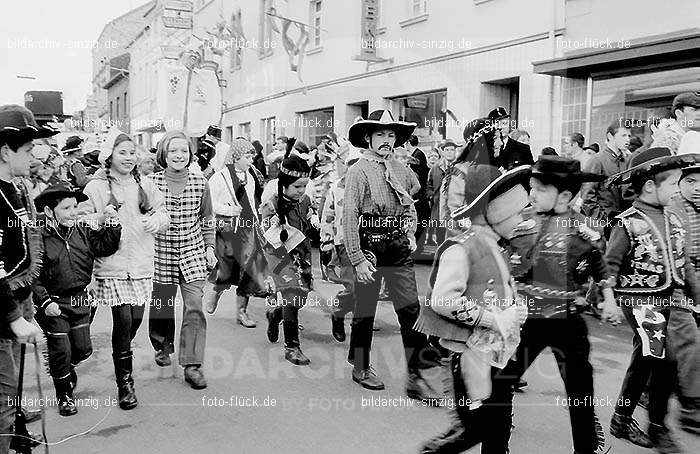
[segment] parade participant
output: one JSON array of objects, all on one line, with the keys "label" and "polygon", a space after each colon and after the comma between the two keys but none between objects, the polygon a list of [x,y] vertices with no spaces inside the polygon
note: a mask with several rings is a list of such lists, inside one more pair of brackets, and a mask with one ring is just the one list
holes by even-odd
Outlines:
[{"label": "parade participant", "polygon": [[[668,147],[674,155],[679,153],[681,143],[686,136],[691,131],[700,131],[700,92],[686,92],[681,93],[674,97],[671,108],[671,119],[662,119],[653,134],[653,141],[650,147]],[[691,153],[698,153],[692,149]]]},{"label": "parade participant", "polygon": [[237,322],[247,328],[253,328],[257,325],[248,315],[247,308],[251,296],[266,297],[268,292],[265,280],[267,273],[267,263],[263,251],[264,241],[260,227],[258,212],[264,181],[262,176],[252,165],[252,158],[255,151],[251,143],[244,138],[236,138],[231,145],[225,167],[213,175],[209,181],[215,218],[216,235],[215,250],[217,262],[205,285],[204,304],[207,313],[212,314],[216,311],[222,293],[233,285],[236,285]]},{"label": "parade participant", "polygon": [[[687,166],[688,157],[673,156],[669,148],[650,148],[632,157],[629,168],[610,179],[610,183],[615,185],[630,184],[637,196],[631,207],[617,217],[618,221],[613,227],[605,257],[609,275],[609,286],[614,287],[623,313],[634,333],[632,355],[611,423],[611,434],[643,447],[653,447],[660,453],[675,453],[681,451],[677,441],[665,423],[665,419],[676,373],[676,366],[673,362],[683,332],[668,329],[667,321],[673,319],[686,321],[693,318],[679,311],[689,311],[686,293],[686,276],[694,274],[693,266],[686,257],[684,245],[685,230],[680,215],[668,208],[678,187],[682,167]],[[649,426],[648,437],[639,427],[632,415],[641,394],[649,379]],[[614,314],[617,308],[611,301],[604,305],[603,317]]]},{"label": "parade participant", "polygon": [[448,139],[440,145],[441,159],[430,169],[427,187],[427,195],[431,203],[431,220],[435,223],[434,230],[436,234],[436,240],[438,245],[444,241],[446,233],[445,227],[438,224],[441,218],[440,213],[440,201],[441,187],[445,176],[456,157],[456,151],[457,145],[450,139]]},{"label": "parade participant", "polygon": [[84,193],[88,196],[88,200],[80,204],[80,211],[103,216],[110,205],[118,212],[119,221],[122,226],[122,235],[118,251],[111,256],[96,259],[94,275],[96,304],[111,307],[113,325],[112,334],[112,352],[120,407],[125,410],[134,408],[137,404],[132,374],[133,370],[133,359],[131,344],[142,321],[145,305],[150,301],[152,294],[155,233],[166,230],[170,221],[162,193],[150,179],[141,177],[136,166],[137,162],[136,146],[132,139],[124,133],[114,132],[105,142],[98,159],[103,166],[85,187]]},{"label": "parade participant", "polygon": [[65,166],[68,179],[71,186],[78,189],[83,189],[88,181],[86,168],[85,167],[81,160],[82,156],[82,149],[83,139],[78,136],[71,136],[66,141],[65,145],[61,150],[65,159],[66,159]]},{"label": "parade participant", "polygon": [[[691,433],[700,434],[700,332],[687,311],[673,311],[668,322],[668,330],[678,333],[679,342],[671,347],[674,351],[678,368],[678,399],[681,406],[680,425],[682,429]],[[695,279],[700,275],[700,163],[700,155],[696,153],[693,157],[696,163],[689,167],[682,169],[682,176],[679,183],[680,192],[676,197],[671,208],[681,216],[686,229],[685,248],[690,262],[694,265]],[[696,280],[691,287],[693,291],[692,300],[694,304],[690,306],[696,317],[700,311],[700,296]],[[669,343],[675,338],[671,337]]]},{"label": "parade participant", "polygon": [[418,182],[413,172],[390,157],[392,150],[406,142],[416,127],[415,123],[396,122],[389,111],[378,110],[371,113],[368,119],[357,121],[349,128],[348,134],[351,145],[365,150],[358,162],[349,169],[346,177],[343,233],[346,250],[351,263],[355,269],[355,302],[348,360],[353,366],[352,379],[364,388],[375,390],[384,389],[384,385],[370,364],[370,354],[381,278],[384,279],[399,322],[408,370],[406,390],[409,397],[420,399],[435,399],[436,393],[422,377],[420,369],[430,367],[431,354],[437,353],[428,345],[426,337],[415,331],[413,326],[418,316],[419,308],[415,274],[410,254],[416,250],[415,235],[417,218],[412,195],[418,190]]},{"label": "parade participant", "polygon": [[[278,296],[273,306],[266,311],[268,323],[267,335],[270,342],[277,342],[279,335],[279,325],[282,321],[285,343],[285,359],[296,365],[307,365],[311,362],[300,349],[298,314],[300,308],[304,306],[309,293],[313,288],[311,261],[311,245],[308,237],[312,229],[318,228],[317,215],[312,207],[310,198],[304,192],[311,170],[306,161],[297,155],[290,155],[289,150],[287,156],[281,163],[279,176],[278,193],[260,206],[260,215],[264,226],[270,226],[265,234],[267,241],[265,251]],[[294,139],[290,137],[288,146],[290,150]]]},{"label": "parade participant", "polygon": [[491,161],[492,165],[508,170],[521,165],[532,165],[534,162],[529,144],[513,139],[509,137],[511,123],[510,116],[504,107],[498,106],[488,113],[488,123],[497,128],[496,135],[500,140],[499,146],[495,146]]},{"label": "parade participant", "polygon": [[331,257],[328,267],[328,273],[331,281],[343,285],[343,289],[336,295],[338,305],[331,314],[332,333],[334,338],[339,342],[344,342],[346,338],[344,320],[347,313],[353,311],[354,302],[353,295],[355,279],[352,265],[349,260],[343,239],[343,220],[345,181],[345,177],[348,168],[358,161],[361,156],[360,151],[354,147],[349,150],[345,159],[345,163],[339,166],[340,179],[332,183],[329,189],[321,216],[320,250],[331,252]]},{"label": "parade participant", "polygon": [[121,227],[118,222],[116,211],[109,206],[105,211],[105,219],[85,224],[78,221],[77,205],[88,198],[81,192],[72,190],[69,185],[59,184],[47,188],[35,200],[36,208],[45,214],[45,223],[42,227],[44,254],[41,273],[33,285],[33,298],[36,309],[36,319],[44,332],[47,340],[49,371],[54,383],[60,416],[72,416],[78,411],[72,396],[78,379],[75,367],[93,354],[90,336],[90,306],[86,289],[92,278],[94,260],[99,257],[107,257],[117,251],[121,235]]},{"label": "parade participant", "polygon": [[446,225],[446,238],[456,236],[467,230],[468,224],[465,220],[453,221],[452,213],[467,203],[465,198],[467,182],[466,177],[467,168],[474,163],[489,164],[496,136],[496,127],[485,118],[480,118],[471,121],[466,125],[463,134],[465,144],[461,152],[447,169],[440,190],[440,217]]},{"label": "parade participant", "polygon": [[195,158],[190,143],[183,131],[168,131],[159,142],[156,157],[158,164],[165,169],[150,177],[164,196],[167,210],[170,217],[170,223],[167,230],[155,233],[155,265],[153,291],[149,319],[149,337],[155,352],[155,362],[162,367],[171,365],[170,354],[174,352],[175,326],[175,300],[179,286],[183,302],[183,312],[179,346],[178,362],[184,369],[185,380],[194,389],[206,388],[206,381],[201,370],[206,342],[206,321],[202,308],[203,287],[207,274],[207,268],[215,265],[214,243],[215,237],[210,193],[207,181],[203,176],[189,172],[188,167]]},{"label": "parade participant", "polygon": [[[488,403],[496,417],[493,428],[488,429],[489,447],[496,452],[507,453],[512,423],[513,387],[545,348],[550,347],[556,359],[568,399],[579,404],[568,406],[573,437],[573,445],[576,453],[593,453],[604,452],[605,442],[603,429],[595,416],[593,402],[593,369],[589,361],[590,347],[587,325],[581,315],[586,304],[584,286],[590,277],[599,282],[607,278],[603,256],[605,248],[601,227],[571,209],[572,201],[584,182],[601,180],[602,176],[581,172],[580,162],[574,159],[556,156],[541,156],[532,169],[530,181],[530,199],[535,215],[516,228],[510,241],[512,253],[511,262],[519,293],[527,303],[529,312],[528,318],[522,328],[520,343],[512,361],[493,376],[493,395]],[[607,302],[614,304],[613,291],[608,288],[603,291]]]},{"label": "parade participant", "polygon": [[[0,109],[0,454],[8,454],[13,431],[14,409],[12,403],[17,397],[21,343],[34,343],[42,331],[32,322],[33,316],[31,293],[31,284],[39,275],[41,264],[41,234],[35,223],[36,215],[34,205],[23,187],[15,185],[12,179],[29,176],[30,166],[33,160],[32,151],[34,139],[49,137],[59,133],[51,128],[38,126],[30,110],[18,105],[2,105]],[[35,441],[41,437],[31,435]]]},{"label": "parade participant", "polygon": [[421,255],[426,238],[424,234],[431,213],[430,208],[429,198],[427,194],[427,190],[430,167],[428,166],[427,157],[423,150],[419,146],[419,140],[417,136],[412,134],[406,144],[410,159],[409,161],[411,169],[417,177],[420,187],[418,191],[413,195],[418,221],[418,225],[415,236],[418,247],[415,255]]},{"label": "parade participant", "polygon": [[437,251],[430,279],[431,291],[421,309],[416,325],[417,330],[428,335],[441,337],[440,344],[450,352],[449,361],[450,367],[445,376],[446,395],[450,401],[452,428],[430,441],[422,448],[421,453],[460,453],[485,440],[481,452],[486,452],[485,434],[496,426],[495,414],[481,404],[491,393],[491,371],[503,368],[516,350],[520,337],[519,329],[527,316],[527,307],[516,301],[516,291],[506,255],[498,243],[510,237],[514,229],[522,220],[521,212],[528,203],[527,192],[524,186],[530,166],[522,166],[503,173],[493,166],[483,165],[471,165],[466,170],[466,177],[470,180],[465,197],[467,204],[454,212],[455,218],[470,217],[471,223],[465,232],[444,242]]}]

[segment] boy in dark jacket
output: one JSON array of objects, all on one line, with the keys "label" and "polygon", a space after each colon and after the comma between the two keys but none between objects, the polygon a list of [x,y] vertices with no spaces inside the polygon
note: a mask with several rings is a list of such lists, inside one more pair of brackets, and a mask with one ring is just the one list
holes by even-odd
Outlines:
[{"label": "boy in dark jacket", "polygon": [[33,283],[33,297],[36,310],[36,319],[46,335],[48,348],[49,370],[54,382],[60,414],[66,417],[77,413],[72,392],[77,383],[76,365],[88,358],[92,352],[90,336],[90,305],[88,301],[86,288],[92,278],[94,258],[112,255],[118,250],[122,227],[118,224],[116,212],[107,214],[101,225],[81,225],[77,219],[77,204],[88,199],[82,192],[74,191],[66,184],[58,184],[45,189],[35,200],[37,210],[43,211],[46,217],[42,230],[44,249],[44,261],[40,277]]}]

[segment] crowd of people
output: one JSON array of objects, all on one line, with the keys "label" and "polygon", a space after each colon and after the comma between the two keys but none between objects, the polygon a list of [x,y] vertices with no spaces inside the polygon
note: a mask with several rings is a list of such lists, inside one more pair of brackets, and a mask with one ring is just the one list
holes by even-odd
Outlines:
[{"label": "crowd of people", "polygon": [[[700,93],[682,93],[673,100],[671,118],[654,121],[651,141],[634,140],[623,118],[609,126],[602,150],[578,133],[565,136],[561,156],[551,146],[533,159],[529,131],[510,129],[509,113],[501,106],[465,125],[461,144],[447,138],[432,150],[422,151],[413,123],[398,121],[385,109],[355,120],[344,139],[330,133],[312,147],[294,138],[278,137],[272,150],[238,136],[229,145],[221,141],[221,128],[213,124],[203,137],[192,139],[180,130],[167,131],[152,151],[142,151],[128,134],[113,130],[99,149],[84,154],[81,137],[70,137],[60,153],[47,140],[59,131],[38,125],[30,111],[17,105],[0,106],[0,300],[0,435],[13,434],[14,410],[9,404],[17,393],[19,345],[45,336],[49,370],[62,417],[78,413],[72,392],[78,384],[78,365],[92,355],[90,326],[98,306],[110,307],[112,319],[112,352],[119,405],[124,411],[137,407],[131,344],[145,316],[156,365],[169,366],[176,351],[187,384],[196,390],[208,387],[204,372],[207,322],[235,285],[236,319],[246,329],[258,326],[247,311],[252,297],[265,299],[268,341],[277,343],[282,329],[284,359],[301,367],[312,362],[301,349],[299,314],[314,287],[312,250],[318,246],[322,278],[341,285],[328,327],[335,341],[346,342],[346,318],[352,314],[347,360],[352,366],[352,380],[368,391],[386,388],[370,359],[377,303],[384,297],[394,305],[406,361],[406,395],[435,405],[449,396],[452,427],[424,444],[421,453],[460,453],[480,443],[484,453],[509,453],[514,390],[525,385],[521,377],[545,347],[552,347],[568,397],[575,453],[605,453],[605,435],[596,413],[587,323],[581,314],[590,309],[615,325],[625,318],[634,331],[632,356],[609,429],[613,436],[661,453],[683,452],[667,419],[671,393],[678,398],[680,428],[700,434],[700,336],[698,332],[700,249]],[[429,253],[433,262],[429,294],[420,300],[413,261]],[[643,431],[631,414],[648,392],[649,428]],[[443,367],[446,390],[436,390],[424,378],[425,369]],[[182,298],[181,328],[176,350],[175,304],[178,287]],[[12,437],[0,436],[0,454],[8,452]]]}]

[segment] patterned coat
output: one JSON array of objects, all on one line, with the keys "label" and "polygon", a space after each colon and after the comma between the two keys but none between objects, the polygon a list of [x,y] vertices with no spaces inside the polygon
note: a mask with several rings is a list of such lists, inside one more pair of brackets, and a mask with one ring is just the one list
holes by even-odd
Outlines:
[{"label": "patterned coat", "polygon": [[169,190],[164,172],[153,174],[152,179],[165,197],[165,204],[171,220],[168,230],[155,234],[155,268],[154,279],[156,283],[165,284],[180,284],[180,272],[185,282],[191,282],[199,280],[205,280],[207,276],[207,267],[205,252],[204,231],[208,233],[214,229],[212,218],[203,216],[202,211],[203,197],[208,196],[207,181],[203,176],[190,173],[184,191],[180,196],[176,196]]}]

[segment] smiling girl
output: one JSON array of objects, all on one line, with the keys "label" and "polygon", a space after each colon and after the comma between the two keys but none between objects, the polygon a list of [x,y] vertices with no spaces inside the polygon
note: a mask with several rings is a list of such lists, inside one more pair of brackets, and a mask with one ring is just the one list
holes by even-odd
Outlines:
[{"label": "smiling girl", "polygon": [[128,135],[120,133],[100,152],[98,160],[105,168],[98,170],[83,191],[89,199],[81,204],[80,211],[96,213],[101,218],[109,205],[117,210],[119,222],[122,226],[122,237],[116,254],[95,260],[95,294],[98,305],[110,305],[113,318],[112,347],[120,408],[125,410],[134,408],[137,404],[132,375],[133,370],[131,345],[142,319],[145,305],[150,299],[153,285],[153,272],[155,233],[167,229],[170,219],[164,203],[164,196],[152,181],[141,177],[137,169],[138,158],[135,143]]}]

